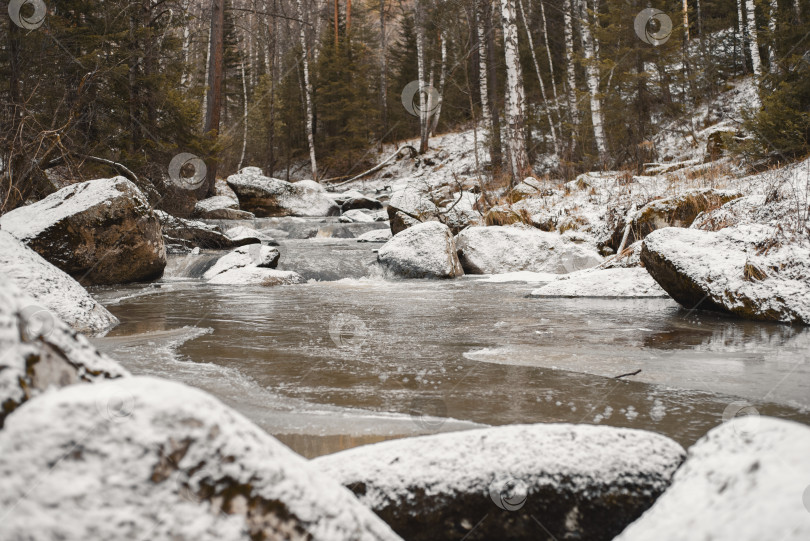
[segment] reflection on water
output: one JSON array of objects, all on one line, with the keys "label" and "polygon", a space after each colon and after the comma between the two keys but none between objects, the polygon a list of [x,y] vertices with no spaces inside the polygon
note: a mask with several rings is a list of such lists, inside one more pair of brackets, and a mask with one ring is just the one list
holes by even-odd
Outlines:
[{"label": "reflection on water", "polygon": [[[165,280],[160,286],[127,286],[96,290],[96,295],[123,323],[97,344],[121,360],[131,371],[176,379],[210,391],[308,457],[366,443],[405,435],[469,428],[477,423],[490,425],[537,422],[595,423],[656,430],[688,445],[721,421],[725,408],[742,397],[763,414],[810,422],[810,331],[803,328],[735,321],[712,314],[688,313],[669,300],[526,299],[531,286],[518,283],[492,283],[466,278],[453,281],[385,281],[378,279],[352,279],[279,287],[212,287],[193,281]],[[335,242],[317,242],[296,248],[310,268],[328,267],[355,250],[370,252],[375,246],[342,241],[343,255],[335,255]],[[638,375],[619,380],[613,377],[642,369]],[[365,266],[369,254],[351,260]]]}]

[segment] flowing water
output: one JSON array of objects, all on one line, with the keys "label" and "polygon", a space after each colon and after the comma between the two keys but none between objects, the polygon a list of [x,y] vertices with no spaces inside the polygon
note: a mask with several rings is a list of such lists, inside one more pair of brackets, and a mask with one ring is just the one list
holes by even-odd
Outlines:
[{"label": "flowing water", "polygon": [[95,296],[123,321],[121,325],[95,343],[135,373],[162,376],[204,389],[236,409],[305,456],[311,457],[366,443],[410,435],[488,425],[543,422],[595,423],[660,431],[687,446],[740,409],[810,423],[810,329],[739,321],[704,312],[687,312],[668,299],[533,299],[525,297],[537,284],[498,282],[476,276],[449,281],[384,280],[374,262],[379,244],[365,244],[343,237],[379,226],[345,226],[331,222],[275,220],[251,225],[275,229],[282,257],[280,268],[299,271],[309,281],[305,284],[271,288],[248,286],[208,286],[198,278],[222,253],[172,257],[165,277],[158,283],[94,289]]}]

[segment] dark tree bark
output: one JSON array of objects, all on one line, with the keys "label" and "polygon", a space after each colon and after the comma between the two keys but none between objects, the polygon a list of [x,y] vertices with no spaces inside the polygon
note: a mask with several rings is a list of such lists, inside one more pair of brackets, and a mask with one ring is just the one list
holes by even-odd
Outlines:
[{"label": "dark tree bark", "polygon": [[[204,127],[204,132],[216,143],[219,131],[222,103],[222,90],[224,78],[224,22],[225,0],[212,0],[210,54],[208,76],[208,95]],[[217,164],[215,160],[207,164],[208,174],[206,185],[206,195],[213,195],[217,171]]]}]

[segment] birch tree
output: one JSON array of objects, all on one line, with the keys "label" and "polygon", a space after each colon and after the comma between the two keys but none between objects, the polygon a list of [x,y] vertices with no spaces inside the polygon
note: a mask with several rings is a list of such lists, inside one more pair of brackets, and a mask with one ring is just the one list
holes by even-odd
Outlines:
[{"label": "birch tree", "polygon": [[519,46],[515,0],[501,0],[501,10],[504,39],[504,51],[507,77],[506,92],[506,120],[509,130],[510,137],[508,143],[508,148],[513,182],[518,181],[522,176],[530,171],[529,160],[526,148],[525,133],[525,93],[519,55]]},{"label": "birch tree", "polygon": [[[432,114],[430,128],[430,133],[434,135],[439,121],[444,100],[444,93],[446,81],[447,63],[447,34],[445,30],[442,30],[440,38],[441,40],[441,58],[440,75],[438,93],[438,101],[435,107],[435,113]],[[430,111],[434,111],[431,105]]]},{"label": "birch tree", "polygon": [[742,4],[742,0],[736,0],[737,12],[737,30],[741,54],[743,70],[743,74],[747,72],[747,67],[745,55],[745,33],[744,28],[745,24],[743,15]]},{"label": "birch tree", "polygon": [[306,132],[313,180],[318,181],[318,173],[313,129],[314,119],[312,97],[313,92],[310,78],[309,67],[308,50],[306,37],[303,0],[297,0],[297,7],[300,30],[299,35],[301,50],[304,82],[306,109]]},{"label": "birch tree", "polygon": [[587,0],[573,0],[579,4],[580,33],[583,49],[587,83],[589,89],[591,116],[595,141],[601,164],[607,161],[607,149],[601,100],[599,92],[599,69],[596,59],[593,35],[590,29],[590,24],[588,14]]},{"label": "birch tree", "polygon": [[419,95],[420,144],[419,154],[424,154],[428,149],[428,105],[426,99],[426,95],[427,91],[425,83],[425,61],[424,48],[425,44],[424,17],[424,7],[421,3],[425,0],[416,0],[416,15],[415,19],[417,46],[417,72]]},{"label": "birch tree", "polygon": [[564,44],[565,48],[567,95],[569,119],[572,126],[572,139],[571,150],[573,150],[575,133],[579,122],[576,97],[576,78],[574,60],[573,24],[572,11],[572,0],[563,0],[564,30]]},{"label": "birch tree", "polygon": [[746,0],[747,24],[747,29],[749,37],[749,47],[752,65],[752,69],[754,76],[758,81],[762,75],[761,60],[759,49],[758,35],[756,22],[755,5],[754,0]]},{"label": "birch tree", "polygon": [[487,62],[485,18],[487,15],[486,5],[490,0],[477,0],[476,5],[477,11],[476,16],[478,43],[479,75],[479,87],[482,111],[483,122],[486,130],[492,132],[492,121],[489,107]]}]

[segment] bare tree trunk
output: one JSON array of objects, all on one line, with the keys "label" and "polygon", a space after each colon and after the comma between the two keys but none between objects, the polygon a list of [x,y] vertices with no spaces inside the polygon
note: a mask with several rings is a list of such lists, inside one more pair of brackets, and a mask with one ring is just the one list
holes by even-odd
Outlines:
[{"label": "bare tree trunk", "polygon": [[703,38],[702,15],[701,0],[696,0],[696,5],[698,28],[698,33],[701,39]]},{"label": "bare tree trunk", "polygon": [[599,70],[595,55],[594,39],[590,27],[588,16],[587,0],[573,0],[579,2],[581,39],[583,46],[587,83],[589,89],[591,116],[595,141],[601,164],[606,163],[607,155],[606,139],[601,101],[599,94]]},{"label": "bare tree trunk", "polygon": [[431,119],[431,124],[430,133],[435,136],[435,134],[441,113],[446,80],[447,62],[447,45],[446,40],[447,36],[445,31],[443,30],[440,36],[441,44],[441,60],[440,75],[438,93],[438,102],[436,105],[436,110]]},{"label": "bare tree trunk", "polygon": [[380,84],[380,101],[382,121],[382,136],[380,142],[381,148],[384,141],[385,136],[388,132],[388,114],[387,91],[387,45],[385,25],[385,0],[380,0],[380,49],[381,61]]},{"label": "bare tree trunk", "polygon": [[477,11],[476,16],[478,43],[479,73],[479,91],[481,100],[482,114],[484,125],[486,130],[491,133],[492,129],[492,121],[489,106],[487,75],[486,33],[484,20],[487,15],[486,4],[490,0],[477,0],[476,5]]},{"label": "bare tree trunk", "polygon": [[688,11],[688,0],[682,0],[682,11],[684,31],[684,39],[687,43],[690,38],[689,24]]},{"label": "bare tree trunk", "polygon": [[419,97],[420,141],[419,153],[424,154],[428,149],[428,124],[426,96],[426,88],[424,78],[425,69],[424,48],[425,33],[424,26],[423,0],[416,0],[416,26],[417,48],[417,68],[419,88]]},{"label": "bare tree trunk", "polygon": [[482,0],[485,4],[485,15],[484,19],[487,49],[487,74],[488,82],[487,86],[489,107],[491,119],[491,163],[494,168],[501,168],[503,159],[502,152],[502,141],[500,125],[500,115],[498,103],[498,78],[496,62],[495,41],[492,6],[489,0]]},{"label": "bare tree trunk", "polygon": [[334,0],[334,42],[335,48],[337,51],[339,40],[339,0]]},{"label": "bare tree trunk", "polygon": [[[206,108],[204,131],[215,141],[218,137],[222,104],[222,90],[224,79],[224,22],[225,0],[212,0],[211,27],[211,35],[209,51],[208,86],[208,96]],[[218,163],[214,161],[207,165],[208,176],[207,181],[207,195],[213,195]]]},{"label": "bare tree trunk", "polygon": [[561,118],[559,96],[558,96],[556,79],[554,71],[554,67],[548,35],[548,29],[544,6],[544,0],[540,0],[540,8],[543,27],[543,33],[549,66],[550,79],[554,97],[554,108],[559,130],[560,138],[562,137]]},{"label": "bare tree trunk", "polygon": [[501,9],[504,38],[505,61],[507,76],[507,84],[506,93],[507,97],[506,120],[509,127],[510,137],[508,145],[513,183],[518,181],[530,171],[530,167],[525,138],[525,93],[519,55],[519,43],[515,0],[501,0]]},{"label": "bare tree trunk", "polygon": [[794,10],[797,24],[801,24],[802,18],[801,13],[800,0],[794,0]]},{"label": "bare tree trunk", "polygon": [[769,54],[769,70],[772,74],[777,72],[776,46],[777,17],[778,19],[778,0],[770,0],[770,12],[768,21],[768,25],[770,33]]},{"label": "bare tree trunk", "polygon": [[577,127],[579,122],[576,97],[576,79],[574,59],[573,25],[572,10],[572,0],[564,0],[563,4],[564,26],[564,38],[565,48],[567,83],[567,97],[569,113],[569,120],[572,126],[571,143],[570,147],[572,152],[575,146],[575,142]]},{"label": "bare tree trunk", "polygon": [[518,5],[523,22],[526,30],[529,47],[541,91],[541,94],[546,112],[547,119],[549,123],[553,146],[556,152],[558,152],[558,141],[554,121],[551,115],[551,109],[546,93],[545,85],[541,73],[534,48],[534,44],[527,18],[524,9],[523,0],[518,0]]},{"label": "bare tree trunk", "polygon": [[313,93],[309,72],[309,64],[307,42],[306,37],[303,0],[298,0],[297,3],[300,28],[299,37],[302,50],[302,58],[306,108],[306,130],[313,180],[318,181],[318,174],[313,128],[314,121],[312,92]]},{"label": "bare tree trunk", "polygon": [[752,67],[753,73],[758,83],[762,74],[761,61],[756,23],[755,7],[754,0],[746,0],[747,22],[747,28],[749,36],[749,46],[752,63]]},{"label": "bare tree trunk", "polygon": [[245,159],[247,146],[248,132],[248,99],[246,75],[245,64],[243,59],[240,64],[242,82],[243,98],[243,141],[240,159],[237,170],[241,170]]},{"label": "bare tree trunk", "polygon": [[743,73],[747,73],[747,64],[745,54],[745,39],[744,20],[742,6],[742,0],[737,0],[737,12],[738,32],[741,55],[742,62],[743,68]]},{"label": "bare tree trunk", "polygon": [[352,4],[352,0],[347,0],[346,9],[346,33],[347,39],[350,34],[351,30],[351,24]]}]

